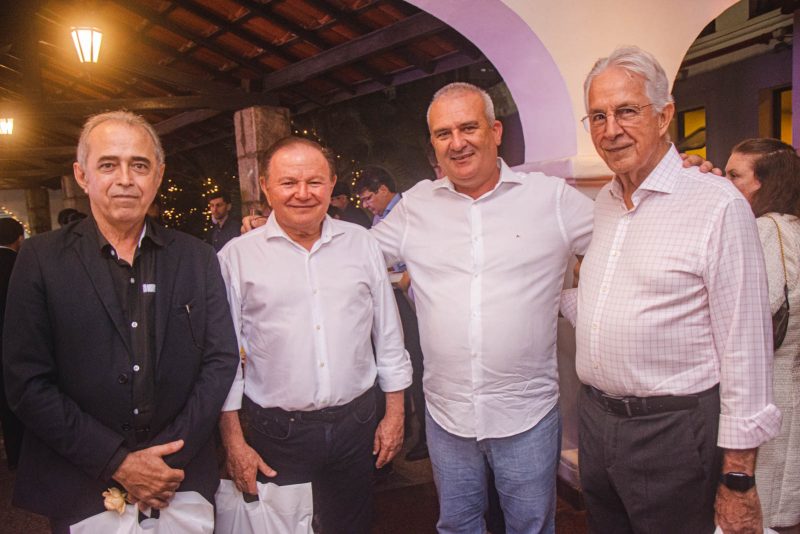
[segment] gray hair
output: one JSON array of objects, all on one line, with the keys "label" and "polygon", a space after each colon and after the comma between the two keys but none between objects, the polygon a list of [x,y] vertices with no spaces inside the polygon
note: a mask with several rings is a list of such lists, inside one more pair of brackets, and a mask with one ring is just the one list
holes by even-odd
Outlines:
[{"label": "gray hair", "polygon": [[608,57],[599,59],[588,74],[584,83],[584,98],[586,111],[589,112],[588,96],[591,84],[594,78],[610,67],[618,67],[642,77],[645,83],[645,92],[656,112],[661,112],[667,104],[674,101],[669,91],[669,82],[664,70],[654,56],[636,46],[626,46],[615,49]]},{"label": "gray hair", "polygon": [[109,121],[120,122],[133,127],[140,127],[149,135],[153,143],[156,154],[157,165],[160,166],[164,163],[165,157],[163,148],[157,132],[152,125],[139,115],[125,110],[119,110],[102,113],[92,116],[86,121],[81,132],[77,149],[77,160],[82,169],[86,170],[86,162],[88,155],[88,137],[93,130],[102,123]]},{"label": "gray hair", "polygon": [[496,119],[492,99],[486,91],[472,84],[463,82],[453,82],[439,89],[434,95],[428,107],[426,115],[426,122],[430,128],[430,114],[431,108],[436,101],[443,97],[467,93],[471,93],[479,95],[482,99],[484,104],[484,113],[487,120],[490,125],[494,123]]}]

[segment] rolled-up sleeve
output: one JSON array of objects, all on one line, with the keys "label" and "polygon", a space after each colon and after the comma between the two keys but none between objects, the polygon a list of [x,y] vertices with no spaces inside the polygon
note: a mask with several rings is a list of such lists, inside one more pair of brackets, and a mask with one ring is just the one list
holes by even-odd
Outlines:
[{"label": "rolled-up sleeve", "polygon": [[375,348],[378,383],[383,392],[393,392],[402,390],[408,387],[412,381],[412,368],[409,355],[404,347],[403,333],[398,310],[393,291],[388,278],[385,262],[377,243],[374,239],[370,239],[370,257],[372,286],[370,290],[373,303],[373,315],[372,336]]},{"label": "rolled-up sleeve", "polygon": [[[240,354],[245,351],[245,347],[241,333],[241,300],[238,288],[238,278],[237,274],[231,266],[229,259],[220,252],[218,258],[227,293],[230,309],[235,331]],[[244,391],[244,379],[242,363],[240,359],[236,374],[230,390],[222,407],[222,411],[236,411],[241,408],[242,398]]]},{"label": "rolled-up sleeve", "polygon": [[772,360],[773,354],[771,316],[769,311],[767,278],[762,250],[755,222],[748,204],[742,197],[728,201],[709,239],[709,263],[706,277],[714,341],[719,355],[721,412],[719,424],[718,446],[730,449],[747,449],[757,447],[780,433],[781,413],[772,402]]}]

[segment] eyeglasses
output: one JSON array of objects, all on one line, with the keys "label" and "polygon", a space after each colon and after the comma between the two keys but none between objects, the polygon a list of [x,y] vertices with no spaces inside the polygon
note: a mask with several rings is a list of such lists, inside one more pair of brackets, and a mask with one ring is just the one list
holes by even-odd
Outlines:
[{"label": "eyeglasses", "polygon": [[[652,103],[641,106],[633,104],[619,107],[614,110],[612,114],[616,122],[621,126],[627,126],[636,123],[640,118],[644,109],[653,105]],[[608,115],[603,112],[596,112],[583,117],[581,121],[587,131],[597,130],[604,128],[607,122]]]}]

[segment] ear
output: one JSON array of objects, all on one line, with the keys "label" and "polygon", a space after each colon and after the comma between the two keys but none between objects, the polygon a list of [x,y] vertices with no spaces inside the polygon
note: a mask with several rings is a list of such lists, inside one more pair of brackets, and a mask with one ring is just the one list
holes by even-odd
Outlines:
[{"label": "ear", "polygon": [[662,137],[666,134],[670,124],[674,116],[675,112],[675,107],[674,103],[669,102],[665,106],[658,115],[658,124],[660,137]]},{"label": "ear", "polygon": [[502,124],[499,120],[495,120],[491,127],[492,133],[494,140],[496,146],[500,146],[502,140],[502,136],[503,128]]},{"label": "ear", "polygon": [[78,162],[73,162],[73,173],[77,183],[88,196],[88,183],[86,179],[85,173]]},{"label": "ear", "polygon": [[260,177],[259,175],[259,183],[261,190],[265,196],[265,197],[270,204],[271,206],[271,203],[269,197],[270,196],[268,191],[267,184],[267,179],[265,176],[261,175]]}]

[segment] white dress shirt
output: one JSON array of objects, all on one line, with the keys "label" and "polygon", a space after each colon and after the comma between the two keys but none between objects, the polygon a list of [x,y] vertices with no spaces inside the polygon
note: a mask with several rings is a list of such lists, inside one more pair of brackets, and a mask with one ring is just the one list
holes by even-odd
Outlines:
[{"label": "white dress shirt", "polygon": [[612,395],[650,396],[694,394],[720,384],[721,412],[718,443],[720,447],[738,449],[755,447],[776,435],[780,427],[780,413],[772,403],[771,385],[772,331],[768,302],[766,271],[754,218],[749,204],[727,179],[685,168],[674,146],[632,195],[633,208],[628,210],[623,202],[621,185],[616,178],[602,189],[595,200],[594,237],[581,267],[577,306],[576,369],[581,381]]},{"label": "white dress shirt", "polygon": [[409,191],[385,219],[370,231],[378,240],[389,264],[405,261],[413,283],[425,366],[423,382],[428,411],[437,423],[452,434],[480,439],[506,437],[529,430],[556,405],[558,397],[556,331],[559,298],[569,257],[584,252],[590,240],[592,201],[562,180],[537,173],[514,173],[498,158],[501,174],[497,187],[476,200],[457,192],[448,178],[420,182]]},{"label": "white dress shirt", "polygon": [[[228,243],[218,254],[240,347],[247,353],[245,373],[240,367],[222,411],[239,410],[243,394],[262,407],[277,407],[287,410],[313,410],[345,404],[373,387],[377,373],[380,388],[387,393],[402,390],[410,385],[412,372],[409,357],[404,348],[401,324],[383,258],[375,241],[363,227],[325,216],[320,238],[309,251],[289,238],[272,214],[265,225]],[[376,347],[373,354],[371,335]]]}]

